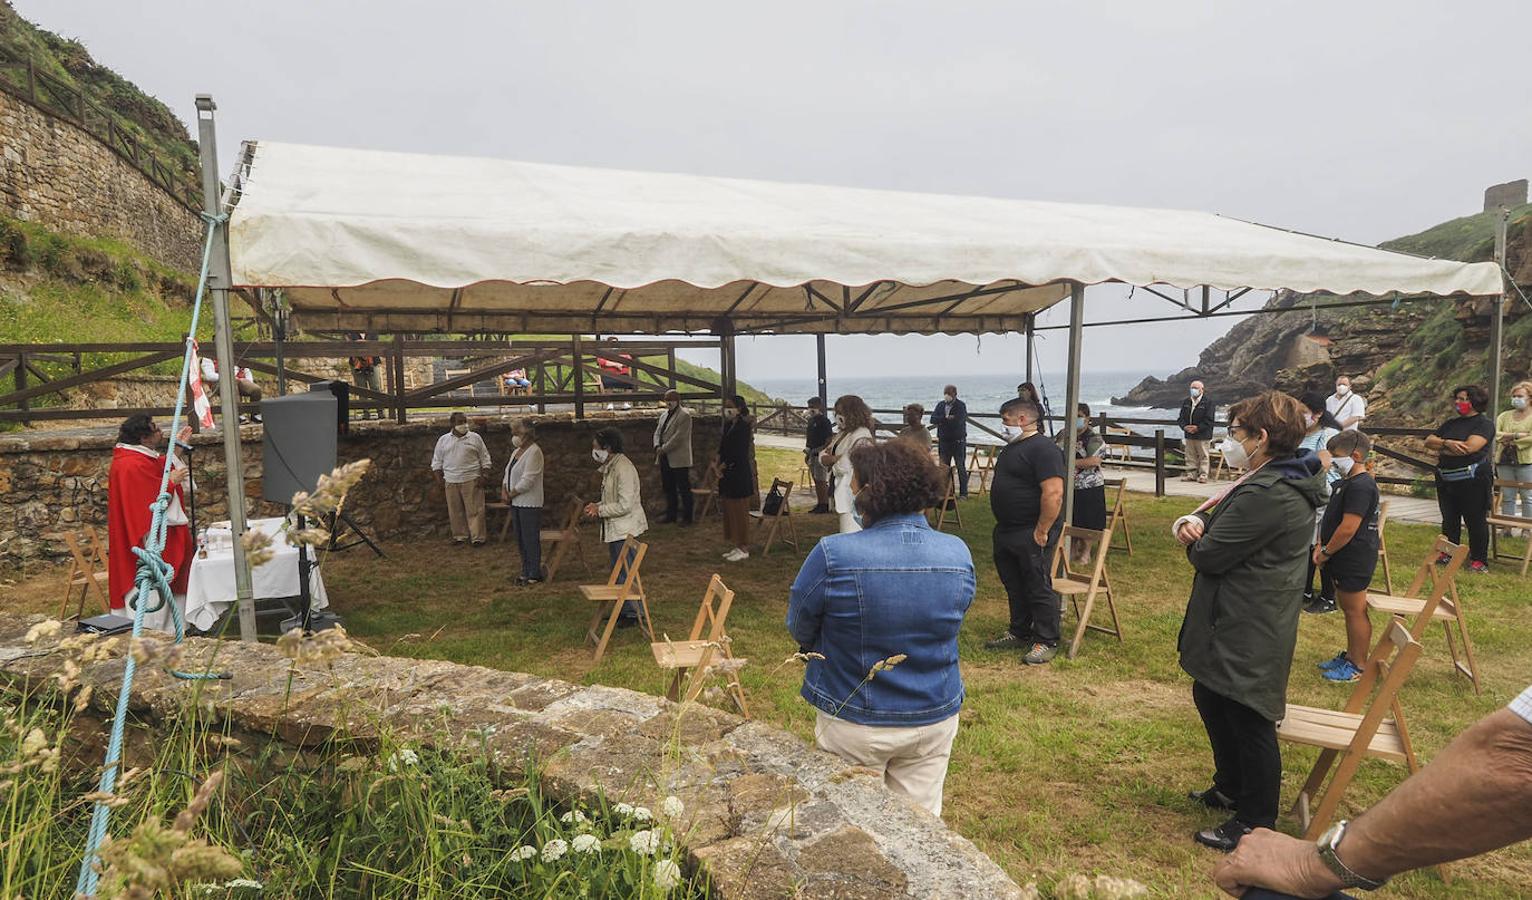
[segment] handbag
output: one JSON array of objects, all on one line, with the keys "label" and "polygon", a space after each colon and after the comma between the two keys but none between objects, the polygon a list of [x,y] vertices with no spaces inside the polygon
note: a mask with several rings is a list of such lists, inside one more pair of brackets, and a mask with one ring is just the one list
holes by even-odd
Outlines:
[{"label": "handbag", "polygon": [[1499,465],[1512,466],[1519,465],[1519,450],[1515,444],[1507,444],[1502,447],[1497,461]]},{"label": "handbag", "polygon": [[782,491],[773,489],[768,494],[762,504],[761,512],[763,516],[769,517],[778,515],[781,509],[782,503],[784,499]]},{"label": "handbag", "polygon": [[1438,474],[1443,482],[1460,482],[1472,480],[1477,476],[1481,462],[1476,462],[1467,466],[1453,469],[1443,469],[1438,467]]}]

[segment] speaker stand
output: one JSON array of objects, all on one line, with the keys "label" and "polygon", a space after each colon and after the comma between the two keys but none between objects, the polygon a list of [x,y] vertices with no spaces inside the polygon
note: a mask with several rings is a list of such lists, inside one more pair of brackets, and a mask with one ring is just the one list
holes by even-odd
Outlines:
[{"label": "speaker stand", "polygon": [[[386,558],[386,554],[381,549],[344,510],[339,510],[328,517],[330,537],[327,549],[332,552],[345,550],[365,544],[380,558]],[[341,540],[348,528],[355,536],[345,542]]]}]

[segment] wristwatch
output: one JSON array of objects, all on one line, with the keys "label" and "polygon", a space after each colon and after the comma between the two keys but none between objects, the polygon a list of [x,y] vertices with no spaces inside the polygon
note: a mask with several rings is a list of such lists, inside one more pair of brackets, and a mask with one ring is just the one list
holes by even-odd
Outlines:
[{"label": "wristwatch", "polygon": [[1349,868],[1339,857],[1336,852],[1343,838],[1348,820],[1339,820],[1318,838],[1316,847],[1320,860],[1341,882],[1343,888],[1357,888],[1369,891],[1377,890],[1387,883],[1388,879],[1374,880],[1361,875]]}]

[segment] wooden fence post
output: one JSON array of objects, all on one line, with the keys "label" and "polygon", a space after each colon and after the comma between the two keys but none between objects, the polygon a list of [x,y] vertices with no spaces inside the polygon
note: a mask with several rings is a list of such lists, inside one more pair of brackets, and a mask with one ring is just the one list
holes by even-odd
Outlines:
[{"label": "wooden fence post", "polygon": [[393,387],[395,396],[396,422],[401,425],[407,422],[405,367],[405,359],[403,347],[403,336],[395,334],[394,338],[393,367],[395,374]]},{"label": "wooden fence post", "polygon": [[[19,392],[28,388],[28,354],[23,352],[18,354],[14,376],[15,388]],[[24,398],[17,403],[21,413],[27,413],[30,409],[30,401]],[[30,420],[24,416],[21,420],[23,425],[31,425]]]},{"label": "wooden fence post", "polygon": [[544,400],[546,393],[546,382],[545,361],[539,360],[537,364],[536,375],[536,392],[539,398],[537,406],[538,415],[546,415],[546,404]]},{"label": "wooden fence post", "polygon": [[1156,497],[1165,497],[1166,470],[1166,445],[1164,428],[1155,430],[1155,486]]},{"label": "wooden fence post", "polygon": [[574,406],[574,413],[577,420],[584,419],[584,375],[581,336],[577,334],[572,339]]}]

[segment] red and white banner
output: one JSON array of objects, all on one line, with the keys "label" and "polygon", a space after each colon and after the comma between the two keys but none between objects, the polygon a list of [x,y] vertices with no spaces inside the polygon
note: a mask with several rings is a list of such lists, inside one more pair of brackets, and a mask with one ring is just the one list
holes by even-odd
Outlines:
[{"label": "red and white banner", "polygon": [[189,378],[189,385],[192,401],[192,412],[198,419],[202,428],[211,428],[214,422],[210,404],[203,385],[197,342],[193,340]]}]

